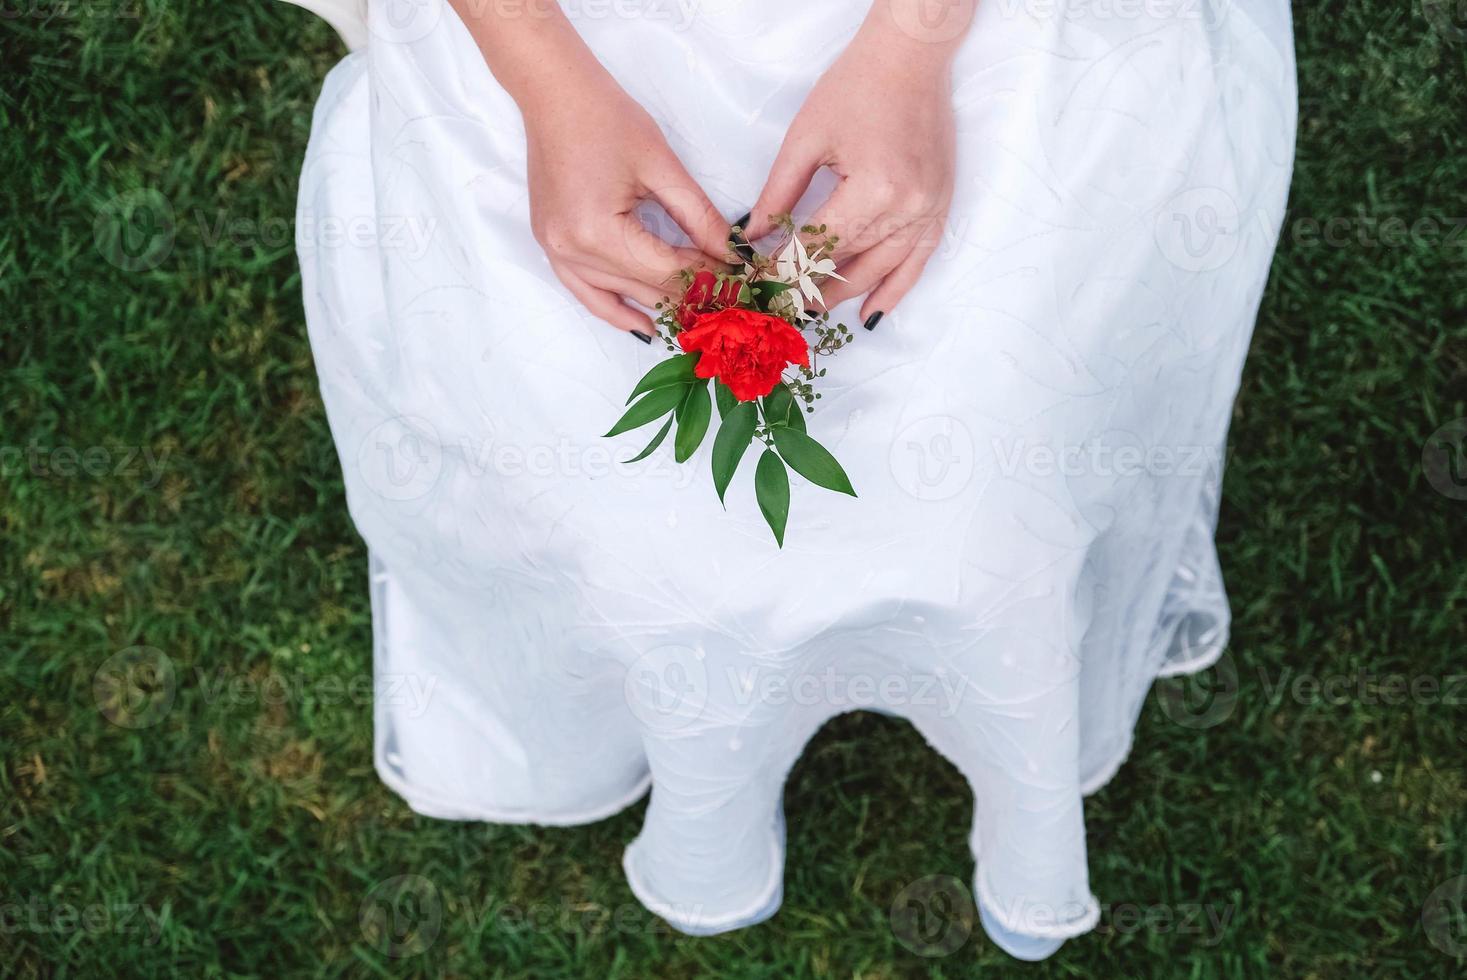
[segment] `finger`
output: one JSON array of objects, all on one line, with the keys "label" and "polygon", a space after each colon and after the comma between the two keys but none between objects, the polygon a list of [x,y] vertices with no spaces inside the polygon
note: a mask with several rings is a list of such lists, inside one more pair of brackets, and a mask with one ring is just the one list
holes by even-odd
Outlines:
[{"label": "finger", "polygon": [[857,256],[900,231],[912,219],[873,206],[872,198],[854,181],[847,179],[840,182],[827,200],[806,224],[817,227],[825,226],[824,239],[834,238],[836,243],[832,256],[837,263],[849,262]]},{"label": "finger", "polygon": [[820,286],[826,308],[831,308],[851,298],[869,292],[898,267],[912,251],[915,243],[911,236],[895,235],[881,241],[844,265],[838,267],[837,271],[846,281],[830,280]]},{"label": "finger", "polygon": [[646,192],[656,199],[692,242],[695,247],[714,260],[726,261],[730,254],[730,222],[725,219],[697,183],[676,158],[672,157],[661,168],[646,188]]},{"label": "finger", "polygon": [[552,267],[564,285],[589,312],[620,330],[628,332],[638,332],[650,336],[655,333],[649,318],[626,305],[615,294],[591,285],[572,269],[561,263],[552,263]]},{"label": "finger", "polygon": [[579,269],[591,268],[602,273],[640,282],[666,296],[679,291],[678,274],[684,268],[708,268],[724,272],[729,267],[714,261],[697,249],[676,247],[649,232],[633,214],[625,213],[615,217],[596,230],[584,232],[571,247],[547,251],[553,260]]},{"label": "finger", "polygon": [[670,298],[664,290],[655,289],[644,283],[598,269],[588,265],[578,265],[573,263],[569,265],[573,272],[590,285],[607,291],[633,301],[650,309],[654,308],[661,302]]},{"label": "finger", "polygon": [[607,252],[599,261],[590,262],[606,272],[638,281],[664,292],[678,289],[678,275],[685,269],[709,268],[715,271],[728,271],[728,264],[716,260],[697,249],[674,246],[648,231],[633,214],[625,214],[619,226],[620,247]]},{"label": "finger", "polygon": [[775,230],[771,215],[790,213],[808,188],[815,173],[824,163],[823,152],[816,143],[805,141],[792,141],[787,138],[777,155],[765,184],[751,212],[745,237],[751,243]]},{"label": "finger", "polygon": [[936,250],[939,242],[937,235],[923,237],[901,263],[871,292],[862,307],[860,316],[863,323],[867,323],[873,314],[890,312],[905,296],[920,278],[929,260]]}]

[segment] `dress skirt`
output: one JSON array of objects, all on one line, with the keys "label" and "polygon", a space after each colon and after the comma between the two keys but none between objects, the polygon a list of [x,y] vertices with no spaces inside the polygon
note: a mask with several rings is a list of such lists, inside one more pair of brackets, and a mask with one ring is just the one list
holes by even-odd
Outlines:
[{"label": "dress skirt", "polygon": [[[1228,420],[1287,199],[1296,116],[1291,24],[1284,0],[1134,4],[984,0],[953,68],[959,168],[948,229],[920,284],[873,330],[834,357],[808,430],[840,458],[860,496],[848,499],[795,479],[785,547],[777,549],[754,501],[751,453],[719,506],[705,448],[680,467],[667,447],[632,465],[652,429],[603,440],[636,379],[664,355],[595,320],[559,285],[530,230],[523,122],[453,10],[439,0],[410,5],[372,2],[367,45],[331,71],[317,106],[299,193],[300,256],[309,336],[354,523],[370,549],[376,673],[376,765],[384,781],[420,813],[447,819],[559,825],[601,820],[652,791],[643,829],[624,856],[635,896],[678,928],[701,935],[750,925],[778,908],[784,855],[781,785],[808,739],[834,714],[865,708],[904,717],[969,780],[974,794],[974,888],[985,923],[1017,955],[1040,955],[1098,922],[1088,879],[1082,800],[1116,772],[1153,679],[1210,665],[1227,644],[1229,612],[1212,541]],[[566,3],[575,27],[620,84],[653,115],[687,168],[729,218],[750,209],[803,96],[856,32],[867,6],[843,0],[629,1],[605,7]],[[649,226],[673,236],[667,216],[648,209]],[[855,327],[855,302],[834,312]]]}]

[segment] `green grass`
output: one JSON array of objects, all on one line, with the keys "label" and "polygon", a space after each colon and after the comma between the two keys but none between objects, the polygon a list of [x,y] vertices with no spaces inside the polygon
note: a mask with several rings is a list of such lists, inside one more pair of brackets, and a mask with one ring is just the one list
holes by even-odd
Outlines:
[{"label": "green grass", "polygon": [[[1467,673],[1467,504],[1433,491],[1420,465],[1426,436],[1467,409],[1467,31],[1450,32],[1417,4],[1324,0],[1297,9],[1303,118],[1291,212],[1256,336],[1235,421],[1220,538],[1234,609],[1238,700],[1222,724],[1194,731],[1149,701],[1129,765],[1087,806],[1093,887],[1103,902],[1227,916],[1219,934],[1132,925],[1122,908],[1043,966],[1022,968],[975,934],[952,956],[921,960],[893,935],[888,909],[903,886],[925,874],[969,879],[967,786],[904,725],[865,715],[837,720],[812,743],[786,790],[791,842],[784,909],[768,925],[715,939],[684,939],[640,909],[621,878],[619,852],[638,830],[642,807],[584,829],[543,830],[434,822],[414,816],[371,771],[369,704],[336,688],[370,671],[363,547],[351,529],[305,337],[288,220],[314,96],[340,49],[323,24],[284,3],[7,3],[0,21],[0,412],[3,447],[102,448],[71,474],[67,455],[5,460],[0,499],[0,970],[17,975],[482,975],[524,977],[1048,976],[1446,976],[1464,965],[1431,943],[1421,913],[1433,888],[1467,872],[1467,688],[1393,705],[1359,692],[1358,674],[1439,680]],[[93,677],[113,653],[140,644],[164,651],[177,670],[176,700],[151,728],[121,728],[98,711]],[[174,208],[175,247],[156,268],[127,272],[108,262],[93,229],[119,194],[160,193]],[[362,910],[382,880],[419,874],[435,888],[442,928],[421,953],[393,958]],[[1297,674],[1358,678],[1339,700],[1270,692]],[[1371,231],[1390,218],[1440,220],[1440,234],[1397,243]],[[1290,232],[1332,217],[1369,239],[1342,247]],[[1467,944],[1460,917],[1445,943]]]}]

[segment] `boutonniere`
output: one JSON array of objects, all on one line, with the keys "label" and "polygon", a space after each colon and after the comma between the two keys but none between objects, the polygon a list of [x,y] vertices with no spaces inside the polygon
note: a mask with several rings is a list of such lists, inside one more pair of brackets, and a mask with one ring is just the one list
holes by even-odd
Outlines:
[{"label": "boutonniere", "polygon": [[658,304],[657,331],[671,355],[642,376],[626,402],[630,407],[606,435],[615,436],[666,417],[666,421],[633,463],[649,456],[672,433],[676,462],[685,463],[700,446],[718,416],[710,465],[721,502],[736,470],[752,445],[760,446],[754,477],[756,502],[781,547],[790,506],[789,468],[819,487],[856,496],[848,477],[833,455],[809,432],[806,419],[821,396],[815,385],[827,373],[822,361],[848,344],[853,334],[843,323],[832,324],[823,308],[820,283],[840,277],[831,256],[837,242],[820,227],[799,227],[787,217],[778,222],[788,237],[773,256],[764,256],[737,241],[742,268],[734,273],[684,270],[681,297]]}]

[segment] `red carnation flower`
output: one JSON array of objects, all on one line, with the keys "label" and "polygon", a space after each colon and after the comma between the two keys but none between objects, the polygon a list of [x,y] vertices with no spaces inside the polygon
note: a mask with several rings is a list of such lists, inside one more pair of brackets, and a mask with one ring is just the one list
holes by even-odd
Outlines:
[{"label": "red carnation flower", "polygon": [[714,273],[705,269],[697,272],[684,294],[676,312],[677,323],[685,329],[691,327],[700,314],[736,305],[742,281],[735,278],[726,279],[720,287]]},{"label": "red carnation flower", "polygon": [[753,310],[728,308],[696,316],[692,327],[679,332],[678,340],[684,351],[702,353],[695,367],[695,374],[701,378],[716,378],[727,386],[739,401],[749,401],[769,394],[778,383],[785,368],[791,365],[809,366],[809,345],[803,335],[785,319]]}]

